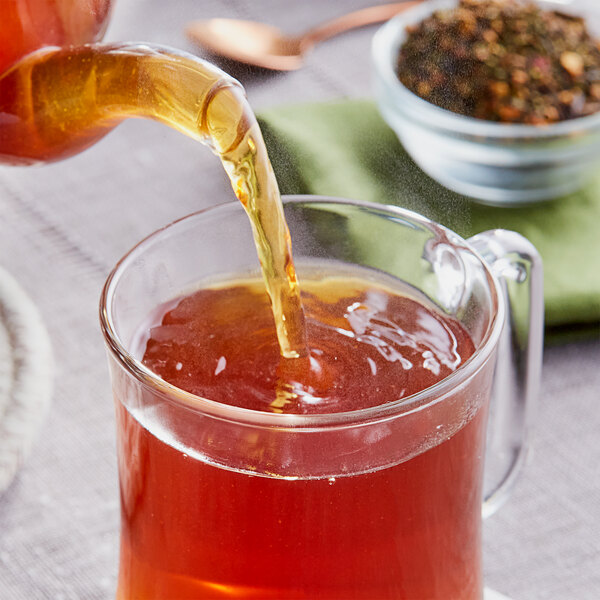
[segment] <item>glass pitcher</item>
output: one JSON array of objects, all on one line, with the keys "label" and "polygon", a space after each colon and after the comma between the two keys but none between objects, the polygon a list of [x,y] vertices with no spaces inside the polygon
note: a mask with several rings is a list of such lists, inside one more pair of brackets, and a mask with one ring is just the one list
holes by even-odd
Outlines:
[{"label": "glass pitcher", "polygon": [[240,85],[217,68],[193,56],[169,48],[143,43],[95,44],[103,35],[110,14],[111,0],[9,0],[2,5],[0,24],[0,164],[21,165],[58,160],[79,152],[96,142],[125,118],[140,117],[159,121],[201,141],[207,140],[224,161],[228,160],[227,150],[245,152],[239,132],[243,123],[243,133],[255,138],[260,135]]},{"label": "glass pitcher", "polygon": [[98,41],[102,36],[107,26],[111,7],[111,0],[8,0],[2,4],[2,19],[0,19],[0,73],[26,55],[44,46],[60,46],[79,45]]}]

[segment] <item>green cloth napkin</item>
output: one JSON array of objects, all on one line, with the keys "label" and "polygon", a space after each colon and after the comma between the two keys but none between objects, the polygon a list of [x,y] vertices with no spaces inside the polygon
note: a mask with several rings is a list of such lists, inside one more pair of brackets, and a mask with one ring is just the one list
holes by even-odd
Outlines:
[{"label": "green cloth napkin", "polygon": [[450,228],[465,238],[492,228],[502,228],[516,231],[527,237],[542,255],[544,266],[545,317],[547,334],[555,339],[600,335],[600,174],[584,190],[556,200],[518,208],[483,206],[446,189],[424,174],[407,155],[393,131],[385,123],[371,101],[344,100],[339,102],[280,107],[261,114],[259,120],[281,191],[285,194],[321,194],[398,205],[415,211]]}]

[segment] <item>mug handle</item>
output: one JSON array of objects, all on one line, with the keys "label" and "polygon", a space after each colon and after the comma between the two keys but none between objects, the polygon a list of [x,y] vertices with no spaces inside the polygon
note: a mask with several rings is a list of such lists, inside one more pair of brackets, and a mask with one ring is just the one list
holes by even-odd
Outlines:
[{"label": "mug handle", "polygon": [[484,259],[500,283],[506,303],[505,322],[499,343],[487,436],[484,487],[483,518],[490,516],[506,501],[525,462],[528,453],[530,429],[539,389],[542,363],[544,318],[543,273],[541,258],[534,246],[526,238],[514,232],[498,229],[484,232],[474,236],[468,240]]}]

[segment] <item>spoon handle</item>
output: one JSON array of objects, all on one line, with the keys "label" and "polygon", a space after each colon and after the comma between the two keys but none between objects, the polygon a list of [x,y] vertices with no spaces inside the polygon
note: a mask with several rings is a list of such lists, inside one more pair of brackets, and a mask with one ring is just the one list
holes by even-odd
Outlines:
[{"label": "spoon handle", "polygon": [[388,20],[397,14],[416,5],[420,4],[423,0],[409,0],[407,1],[374,6],[352,12],[312,28],[300,37],[301,48],[306,49],[324,40],[349,30],[372,24],[383,22]]}]

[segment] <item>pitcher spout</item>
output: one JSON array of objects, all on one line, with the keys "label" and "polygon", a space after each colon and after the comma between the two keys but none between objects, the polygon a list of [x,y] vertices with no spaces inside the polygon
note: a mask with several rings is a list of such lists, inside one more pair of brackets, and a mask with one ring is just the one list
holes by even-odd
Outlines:
[{"label": "pitcher spout", "polygon": [[226,111],[229,125],[246,119],[244,91],[238,82],[217,68],[195,57],[173,49],[145,44],[126,44],[88,45],[67,48],[47,47],[26,56],[0,76],[0,162],[11,164],[27,164],[59,160],[80,152],[95,143],[126,118],[147,118],[161,122],[199,141],[209,142],[220,154],[236,142],[240,127],[220,127],[216,140],[208,114],[211,101],[219,94],[220,112]]}]

